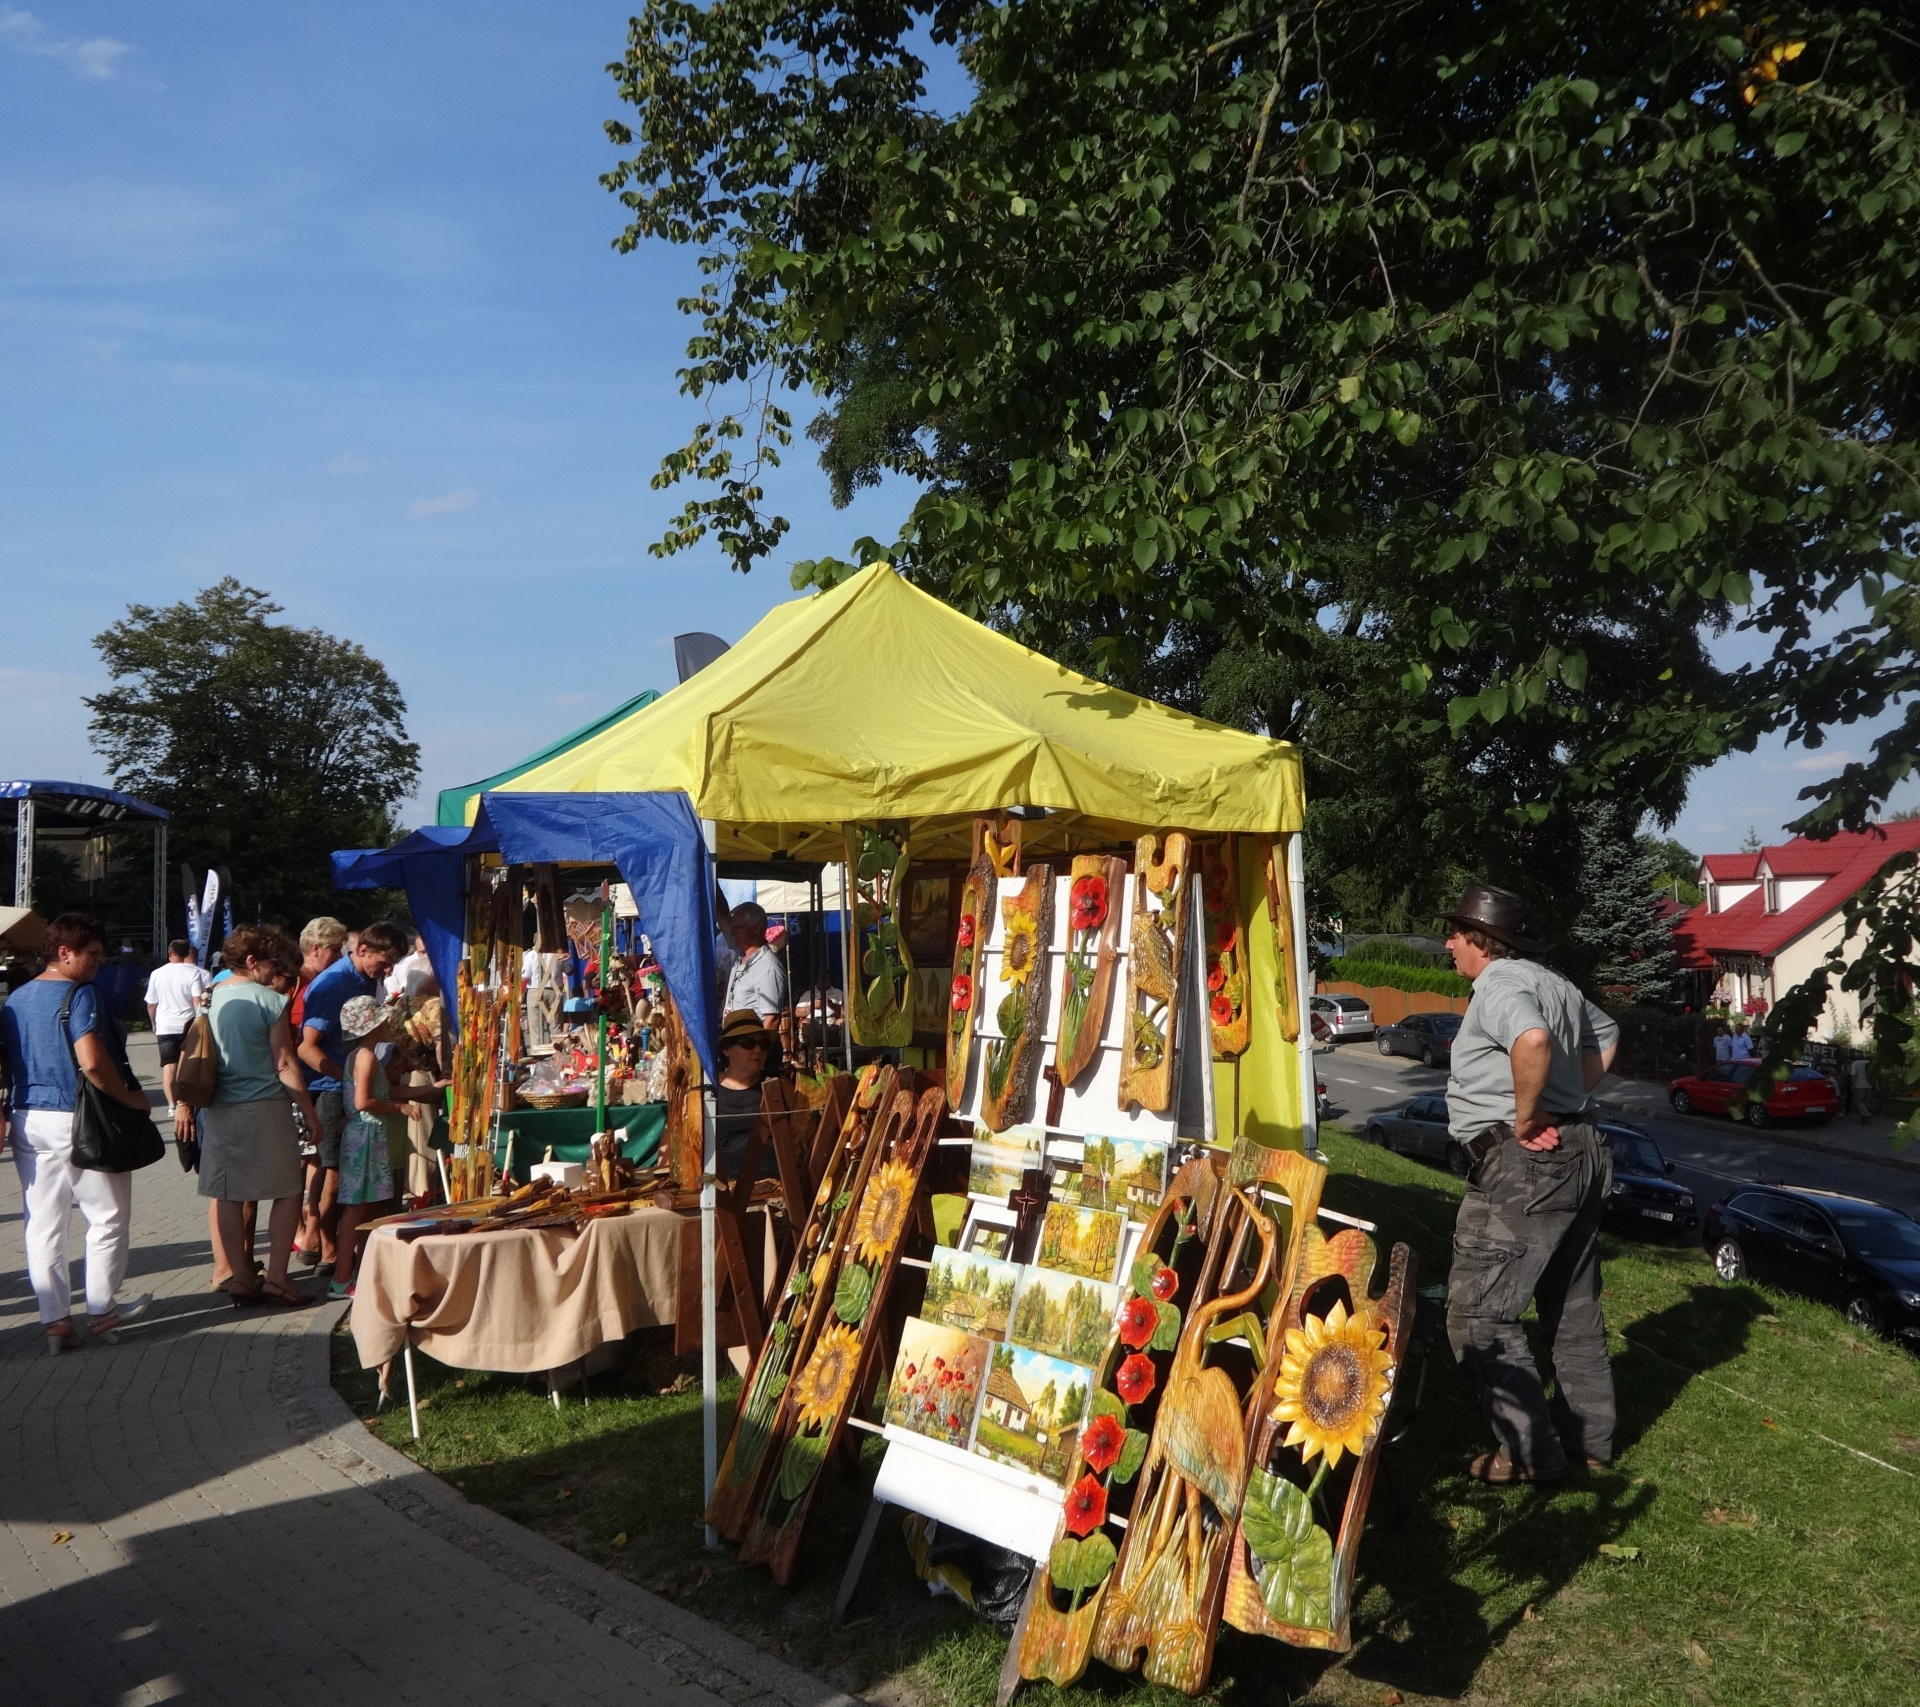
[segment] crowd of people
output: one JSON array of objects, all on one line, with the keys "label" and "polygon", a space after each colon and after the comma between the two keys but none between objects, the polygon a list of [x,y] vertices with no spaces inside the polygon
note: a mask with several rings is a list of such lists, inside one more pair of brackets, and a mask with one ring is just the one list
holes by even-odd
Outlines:
[{"label": "crowd of people", "polygon": [[[413,1171],[414,1135],[407,1118],[436,1104],[447,1081],[435,1071],[409,1071],[409,1083],[390,1083],[387,1058],[395,1037],[396,996],[419,1002],[438,993],[421,942],[382,922],[353,933],[336,918],[310,920],[297,941],[276,926],[239,926],[221,943],[217,973],[201,968],[190,943],[177,939],[148,980],[145,1002],[161,1065],[161,1086],[183,1167],[197,1169],[213,1254],[212,1286],[241,1306],[301,1307],[320,1300],[291,1281],[296,1264],[328,1279],[328,1297],[350,1295],[361,1228],[399,1206]],[[47,925],[40,974],[12,987],[0,1012],[0,1087],[6,1102],[5,1132],[22,1185],[29,1278],[50,1352],[117,1338],[119,1328],[149,1306],[149,1295],[121,1299],[128,1269],[134,1175],[76,1166],[72,1134],[83,1077],[113,1100],[146,1112],[150,1103],[129,1062],[126,1033],[92,984],[108,949],[103,925],[90,915],[65,912]],[[75,1323],[70,1292],[68,1238],[74,1209],[85,1222],[85,1325]],[[187,1095],[187,1075],[202,1087],[211,1068],[211,1094]],[[266,1205],[266,1253],[260,1261],[257,1223]],[[195,1045],[194,1028],[204,1018],[205,1042]]]}]

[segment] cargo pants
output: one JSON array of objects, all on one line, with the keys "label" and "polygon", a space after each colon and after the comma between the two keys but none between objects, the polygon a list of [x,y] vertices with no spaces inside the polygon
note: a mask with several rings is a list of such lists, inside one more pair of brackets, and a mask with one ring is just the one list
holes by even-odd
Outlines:
[{"label": "cargo pants", "polygon": [[[1479,1395],[1499,1443],[1513,1464],[1540,1476],[1560,1473],[1569,1458],[1610,1461],[1614,1453],[1615,1398],[1602,1309],[1598,1234],[1612,1179],[1611,1157],[1591,1122],[1561,1124],[1559,1146],[1546,1152],[1525,1150],[1506,1127],[1472,1170],[1456,1224],[1447,1305],[1449,1343]],[[1534,1301],[1557,1387],[1550,1407],[1520,1319],[1530,1298]]]}]

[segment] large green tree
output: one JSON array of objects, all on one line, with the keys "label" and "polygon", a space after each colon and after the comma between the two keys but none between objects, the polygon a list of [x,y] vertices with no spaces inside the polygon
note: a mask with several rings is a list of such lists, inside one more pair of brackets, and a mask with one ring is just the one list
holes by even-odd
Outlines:
[{"label": "large green tree", "polygon": [[315,912],[339,913],[343,897],[332,889],[327,856],[338,847],[384,845],[393,838],[392,809],[414,790],[419,750],[405,735],[403,698],[384,667],[352,641],[271,621],[281,610],[265,593],[229,577],[186,601],[159,608],[135,605],[93,641],[116,685],[85,702],[92,712],[91,737],[117,784],[171,811],[170,850],[176,859],[231,868],[237,917],[298,925]]},{"label": "large green tree", "polygon": [[[1578,840],[1570,799],[1609,794],[1670,815],[1695,768],[1772,732],[1818,747],[1832,728],[1906,704],[1905,722],[1809,793],[1809,830],[1868,822],[1920,747],[1920,611],[1913,568],[1920,251],[1920,38],[1898,10],[1846,4],[1532,0],[1031,0],[1021,5],[650,0],[615,71],[633,122],[613,125],[628,247],[656,237],[699,247],[705,274],[684,382],[708,413],[656,482],[701,484],[658,547],[671,552],[712,534],[743,569],[775,549],[786,523],[765,508],[760,468],[791,441],[790,390],[825,399],[812,431],[837,494],[901,473],[923,490],[888,557],[954,603],[1123,682],[1165,685],[1304,744],[1313,798],[1356,800],[1355,866],[1388,891],[1459,862],[1521,882],[1565,925]],[[962,112],[940,115],[924,99],[926,39],[959,55],[973,94]],[[845,572],[832,561],[800,565],[802,583]]]}]

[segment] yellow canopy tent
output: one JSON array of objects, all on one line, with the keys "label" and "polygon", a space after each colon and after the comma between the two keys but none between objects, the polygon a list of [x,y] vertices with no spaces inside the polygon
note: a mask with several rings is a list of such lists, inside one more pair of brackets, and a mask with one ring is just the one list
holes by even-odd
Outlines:
[{"label": "yellow canopy tent", "polygon": [[722,658],[615,727],[499,785],[506,792],[684,791],[715,830],[721,859],[839,859],[843,822],[911,819],[921,857],[965,855],[974,813],[1017,804],[1051,808],[1056,816],[1027,828],[1027,845],[1054,848],[1109,843],[1149,829],[1181,827],[1200,833],[1273,834],[1302,828],[1303,796],[1299,756],[1290,745],[1219,726],[1087,678],[973,621],[876,564],[827,593],[779,605]]}]

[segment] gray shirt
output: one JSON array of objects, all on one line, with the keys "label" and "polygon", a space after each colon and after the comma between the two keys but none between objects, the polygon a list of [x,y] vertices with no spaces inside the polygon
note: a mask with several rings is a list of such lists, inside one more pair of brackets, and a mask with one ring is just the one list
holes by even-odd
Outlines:
[{"label": "gray shirt", "polygon": [[785,970],[772,950],[763,946],[735,964],[727,978],[723,1013],[749,1008],[766,1020],[776,1019],[787,1007],[787,980]]},{"label": "gray shirt", "polygon": [[1583,1056],[1600,1054],[1618,1040],[1618,1025],[1565,978],[1537,962],[1503,957],[1492,962],[1475,980],[1471,1001],[1452,1048],[1448,1096],[1449,1132],[1463,1143],[1495,1124],[1513,1122],[1516,1110],[1510,1055],[1512,1044],[1529,1030],[1546,1029],[1552,1044],[1551,1065],[1539,1104],[1542,1113],[1566,1116],[1588,1113],[1593,1105],[1583,1077]]}]

